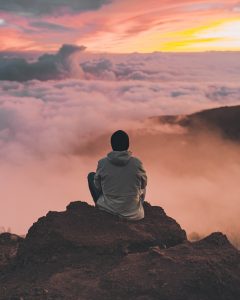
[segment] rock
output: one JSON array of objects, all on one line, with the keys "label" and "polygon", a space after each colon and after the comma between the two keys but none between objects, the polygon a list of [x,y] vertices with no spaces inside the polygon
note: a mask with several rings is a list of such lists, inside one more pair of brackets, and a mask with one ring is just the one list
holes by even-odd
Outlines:
[{"label": "rock", "polygon": [[231,244],[227,238],[228,237],[220,232],[216,232],[214,233],[213,233],[199,241],[194,244],[196,246],[205,247],[209,247],[211,246],[215,248],[219,247],[221,248],[226,246],[227,247],[231,247]]},{"label": "rock", "polygon": [[57,259],[57,255],[62,255],[71,249],[72,252],[87,251],[101,254],[112,253],[122,254],[145,251],[151,246],[158,246],[162,248],[167,248],[181,243],[186,240],[186,234],[176,222],[176,221],[166,215],[163,209],[159,207],[154,207],[147,203],[144,204],[145,212],[145,219],[138,221],[129,221],[112,215],[86,203],[78,201],[69,204],[66,211],[62,212],[49,212],[46,216],[39,219],[29,230],[25,240],[19,250],[18,259],[30,262],[44,260],[42,261]]},{"label": "rock", "polygon": [[6,232],[0,234],[0,267],[3,266],[5,266],[10,260],[16,256],[17,250],[19,246],[19,245],[23,240],[23,238],[11,233]]},{"label": "rock", "polygon": [[234,300],[240,299],[240,252],[232,246],[225,235],[219,232],[213,233],[201,240],[194,242],[187,241],[185,232],[174,219],[167,216],[162,208],[145,203],[146,219],[135,222],[127,221],[111,215],[85,203],[79,201],[70,203],[65,212],[49,212],[46,216],[41,218],[30,228],[25,240],[21,242],[17,255],[0,273],[0,300],[14,299],[35,300],[120,300],[124,299],[157,300]]},{"label": "rock", "polygon": [[164,299],[179,300],[183,299],[188,300],[196,299],[227,300],[240,299],[240,252],[232,246],[223,234],[215,233],[198,242],[192,243],[187,242],[168,249],[154,249],[154,252],[160,255],[152,255],[152,249],[146,252],[138,254],[132,254],[124,257],[118,266],[101,278],[100,285],[108,297],[114,299],[137,299],[142,295],[148,295],[149,299]]}]

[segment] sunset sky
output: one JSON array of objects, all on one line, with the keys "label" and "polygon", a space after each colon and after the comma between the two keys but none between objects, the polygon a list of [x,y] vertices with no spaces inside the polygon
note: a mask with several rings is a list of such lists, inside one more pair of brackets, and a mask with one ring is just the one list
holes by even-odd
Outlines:
[{"label": "sunset sky", "polygon": [[9,0],[0,2],[0,51],[56,51],[61,44],[85,45],[89,51],[111,52],[120,53],[126,52],[181,51],[234,50],[240,50],[240,2],[235,0],[225,0],[221,1],[211,0],[184,0],[180,1],[174,0],[150,0],[146,1],[132,0],[65,0],[58,1],[53,0]]}]

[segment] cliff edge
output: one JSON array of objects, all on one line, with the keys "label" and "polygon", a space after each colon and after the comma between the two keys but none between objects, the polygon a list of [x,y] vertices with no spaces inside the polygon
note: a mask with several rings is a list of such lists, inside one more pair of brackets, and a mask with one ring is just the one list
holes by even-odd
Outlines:
[{"label": "cliff edge", "polygon": [[15,253],[8,262],[0,265],[0,299],[30,300],[57,299],[74,300],[78,299],[89,300],[135,299],[146,300],[160,299],[167,300],[216,300],[228,300],[240,299],[240,252],[231,245],[226,236],[221,233],[215,233],[197,242],[192,243],[187,240],[185,232],[175,220],[166,215],[162,208],[144,202],[145,214],[145,219],[138,221],[128,221],[109,214],[83,202],[77,201],[69,204],[64,212],[50,212],[33,224],[24,240],[19,241],[17,249],[14,243]]}]

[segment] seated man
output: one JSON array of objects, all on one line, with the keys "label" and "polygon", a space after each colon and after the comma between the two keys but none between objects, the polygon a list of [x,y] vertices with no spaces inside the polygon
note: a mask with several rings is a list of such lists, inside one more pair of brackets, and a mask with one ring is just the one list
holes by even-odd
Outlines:
[{"label": "seated man", "polygon": [[114,133],[111,137],[111,141],[112,151],[103,159],[99,160],[96,173],[92,172],[88,174],[88,181],[90,192],[97,207],[110,213],[132,220],[139,220],[144,218],[144,210],[142,204],[144,200],[146,191],[147,179],[146,173],[141,162],[138,158],[132,156],[132,152],[128,151],[129,145],[129,137],[124,131],[120,130]]}]

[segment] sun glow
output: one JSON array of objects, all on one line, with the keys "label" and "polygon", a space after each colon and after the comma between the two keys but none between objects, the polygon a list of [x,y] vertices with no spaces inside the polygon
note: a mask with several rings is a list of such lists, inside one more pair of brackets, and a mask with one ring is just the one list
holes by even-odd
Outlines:
[{"label": "sun glow", "polygon": [[236,51],[240,50],[240,19],[221,19],[202,26],[192,27],[179,31],[175,31],[161,32],[158,27],[152,29],[131,37],[123,39],[116,39],[115,33],[109,33],[102,36],[102,35],[94,39],[87,40],[86,43],[92,51],[99,51],[99,44],[109,52],[135,52],[133,51],[144,52],[162,51],[169,52],[190,52],[213,51]]},{"label": "sun glow", "polygon": [[205,30],[199,33],[199,37],[204,38],[211,38],[230,39],[235,39],[239,41],[240,39],[240,19],[238,20],[225,22],[216,27]]},{"label": "sun glow", "polygon": [[184,30],[180,32],[175,32],[165,36],[166,41],[162,45],[161,50],[166,51],[191,51],[226,50],[240,50],[240,19],[236,19],[234,20],[224,20],[216,21],[208,25],[190,29]]}]

